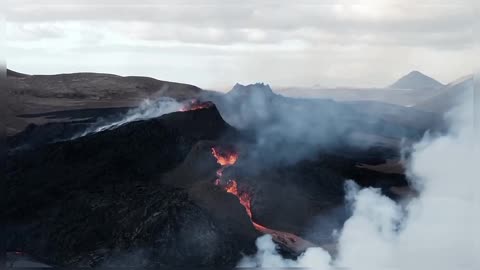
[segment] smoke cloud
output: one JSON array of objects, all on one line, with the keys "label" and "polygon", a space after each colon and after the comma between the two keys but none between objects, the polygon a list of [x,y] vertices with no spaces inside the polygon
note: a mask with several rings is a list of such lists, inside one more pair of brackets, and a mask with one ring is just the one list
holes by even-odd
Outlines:
[{"label": "smoke cloud", "polygon": [[174,112],[181,110],[184,106],[184,104],[179,102],[172,98],[166,97],[162,97],[153,101],[149,99],[145,100],[137,107],[130,110],[119,120],[113,121],[109,121],[102,119],[90,127],[81,134],[77,135],[76,138],[84,136],[91,133],[101,132],[102,131],[115,128],[130,122],[152,118],[158,117],[162,115]]},{"label": "smoke cloud", "polygon": [[366,115],[348,104],[326,99],[311,99],[289,98],[274,93],[270,87],[262,83],[244,86],[237,83],[232,90],[223,96],[205,98],[212,99],[217,105],[222,116],[228,123],[239,129],[247,131],[254,135],[256,141],[254,147],[248,151],[250,156],[257,162],[274,164],[293,163],[316,154],[322,148],[333,148],[340,145],[344,147],[350,145],[358,147],[368,147],[373,145],[374,140],[369,139],[369,136],[399,139],[405,137],[409,138],[421,135],[410,129],[384,121],[379,117],[380,111]]},{"label": "smoke cloud", "polygon": [[463,105],[450,112],[447,117],[451,124],[450,134],[434,137],[427,136],[415,146],[408,165],[408,175],[413,186],[419,189],[419,196],[405,201],[396,202],[382,195],[378,189],[371,188],[361,189],[351,182],[346,185],[347,193],[347,201],[352,205],[353,215],[346,221],[338,238],[337,248],[338,254],[332,259],[324,251],[317,248],[308,250],[296,260],[284,259],[277,253],[271,238],[264,236],[257,240],[258,253],[254,256],[242,259],[239,263],[239,267],[313,267],[317,269],[333,269],[339,267],[355,269],[476,269],[480,264],[478,257],[480,253],[480,237],[478,230],[480,223],[478,193],[480,186],[480,178],[477,170],[480,158],[478,146],[479,134],[478,125],[474,125],[474,106],[470,92]]},{"label": "smoke cloud", "polygon": [[297,260],[285,259],[276,251],[276,247],[270,235],[265,235],[258,238],[256,242],[258,250],[257,255],[250,257],[245,257],[239,262],[238,267],[243,268],[264,267],[268,268],[275,267],[301,267],[312,268],[314,267],[319,270],[325,269],[329,269],[329,265],[331,258],[327,252],[320,248],[311,248],[301,255]]}]

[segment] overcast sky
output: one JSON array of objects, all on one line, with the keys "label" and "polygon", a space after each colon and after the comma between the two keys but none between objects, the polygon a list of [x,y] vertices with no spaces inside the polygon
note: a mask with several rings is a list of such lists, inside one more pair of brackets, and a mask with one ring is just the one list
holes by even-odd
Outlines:
[{"label": "overcast sky", "polygon": [[391,83],[400,76],[412,70],[419,70],[445,83],[472,72],[474,65],[474,38],[473,25],[475,13],[473,6],[477,0],[401,0],[377,0],[243,1],[215,0],[180,1],[142,0],[7,0],[7,67],[20,72],[35,74],[45,74],[87,71],[113,73],[121,75],[144,75],[160,79],[194,84],[204,88],[227,89],[237,82],[243,83],[266,82],[276,87],[287,86],[383,86]]}]

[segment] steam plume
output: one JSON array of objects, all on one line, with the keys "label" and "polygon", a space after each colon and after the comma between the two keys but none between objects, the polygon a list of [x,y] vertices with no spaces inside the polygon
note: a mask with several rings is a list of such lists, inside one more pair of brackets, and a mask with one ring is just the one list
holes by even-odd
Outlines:
[{"label": "steam plume", "polygon": [[382,118],[383,109],[372,107],[366,113],[349,104],[326,99],[314,99],[288,98],[274,93],[270,86],[262,83],[245,85],[236,84],[232,90],[222,97],[209,97],[215,101],[222,116],[229,124],[241,130],[245,130],[254,135],[256,144],[248,152],[255,165],[261,164],[263,166],[294,163],[315,156],[320,149],[333,149],[340,146],[346,146],[358,148],[363,147],[367,148],[382,141],[389,143],[389,139],[373,141],[370,136],[399,139],[404,138],[421,138],[421,133],[413,129],[390,123]]},{"label": "steam plume", "polygon": [[477,194],[480,187],[480,178],[477,170],[480,163],[478,125],[474,125],[474,106],[470,92],[463,105],[449,113],[446,117],[452,122],[450,134],[434,138],[426,137],[415,146],[409,164],[409,177],[413,186],[419,189],[419,197],[403,202],[397,203],[382,195],[379,190],[371,188],[361,190],[352,183],[347,184],[347,199],[352,205],[353,214],[345,223],[338,239],[338,255],[331,259],[318,249],[309,249],[295,261],[281,258],[274,248],[270,238],[262,237],[257,241],[258,253],[252,257],[247,257],[240,261],[239,266],[284,267],[314,267],[318,269],[332,269],[336,267],[345,267],[353,269],[476,269],[480,265],[478,260],[480,235],[478,231],[480,221]]},{"label": "steam plume", "polygon": [[129,122],[148,119],[158,117],[165,114],[170,113],[181,110],[184,105],[172,98],[163,97],[156,100],[152,100],[148,99],[144,101],[137,107],[128,111],[121,119],[113,122],[108,122],[105,120],[100,120],[77,137],[85,136],[87,134],[99,132],[117,127],[125,124]]}]

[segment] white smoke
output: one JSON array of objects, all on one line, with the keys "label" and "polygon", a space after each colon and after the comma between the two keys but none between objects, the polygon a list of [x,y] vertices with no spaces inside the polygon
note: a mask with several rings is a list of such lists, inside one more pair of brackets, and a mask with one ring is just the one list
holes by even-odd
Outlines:
[{"label": "white smoke", "polygon": [[153,101],[149,99],[145,100],[137,107],[128,111],[121,119],[113,122],[107,122],[104,120],[99,121],[91,127],[84,131],[83,133],[75,137],[81,137],[86,135],[92,133],[100,132],[106,130],[116,128],[130,122],[158,117],[162,115],[178,111],[182,109],[185,105],[179,102],[172,98],[166,97],[162,97]]},{"label": "white smoke", "polygon": [[314,268],[319,270],[328,269],[331,258],[327,252],[321,248],[310,248],[297,258],[297,260],[285,259],[277,252],[276,247],[270,235],[265,235],[258,238],[256,242],[258,250],[257,255],[250,257],[245,257],[239,262],[238,267],[243,268],[266,267],[266,268],[279,267],[293,267]]},{"label": "white smoke", "polygon": [[245,258],[239,263],[239,267],[312,267],[316,269],[333,269],[337,267],[352,269],[437,269],[479,269],[480,261],[477,257],[480,253],[480,236],[478,232],[480,217],[477,194],[480,189],[480,179],[478,171],[480,163],[480,157],[477,143],[479,139],[478,124],[474,129],[474,105],[470,96],[463,105],[450,113],[447,117],[452,121],[451,134],[435,138],[426,137],[415,146],[409,163],[408,174],[413,186],[421,188],[419,197],[403,202],[397,203],[382,195],[379,190],[371,188],[359,190],[353,183],[347,184],[347,199],[351,200],[353,213],[344,225],[337,242],[338,253],[335,258],[330,259],[324,251],[317,248],[308,250],[295,261],[282,258],[277,252],[271,239],[265,236],[257,240],[258,253],[254,256]]}]

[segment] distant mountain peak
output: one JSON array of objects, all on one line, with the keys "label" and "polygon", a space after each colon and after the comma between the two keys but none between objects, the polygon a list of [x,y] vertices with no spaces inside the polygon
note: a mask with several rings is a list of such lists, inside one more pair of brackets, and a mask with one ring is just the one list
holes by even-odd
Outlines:
[{"label": "distant mountain peak", "polygon": [[403,89],[416,89],[414,90],[423,89],[432,89],[439,88],[445,85],[428,76],[418,71],[414,70],[405,75],[398,80],[390,86],[390,88]]},{"label": "distant mountain peak", "polygon": [[244,85],[237,83],[236,83],[229,93],[237,95],[240,94],[245,94],[260,93],[266,96],[274,95],[273,91],[269,85],[264,83],[259,83]]},{"label": "distant mountain peak", "polygon": [[418,75],[427,76],[419,71],[415,70],[412,71],[407,74],[407,76],[410,75],[416,75],[414,76]]},{"label": "distant mountain peak", "polygon": [[236,83],[232,89],[233,92],[233,90],[248,89],[256,89],[272,91],[271,87],[269,85],[262,82],[258,82],[254,84],[243,85],[239,83]]}]

